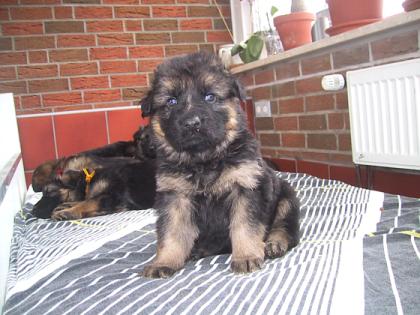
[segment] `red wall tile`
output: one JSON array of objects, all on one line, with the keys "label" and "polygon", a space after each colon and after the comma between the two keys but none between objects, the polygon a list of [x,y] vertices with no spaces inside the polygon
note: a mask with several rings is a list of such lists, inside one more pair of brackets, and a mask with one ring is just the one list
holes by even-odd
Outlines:
[{"label": "red wall tile", "polygon": [[108,123],[110,142],[123,141],[128,140],[132,140],[132,137],[135,131],[137,131],[140,125],[144,125],[147,123],[146,120],[141,117],[141,109],[129,109],[127,110],[121,110],[111,111],[107,112],[108,118]]},{"label": "red wall tile", "polygon": [[328,179],[329,178],[329,174],[328,165],[314,162],[311,162],[299,160],[297,162],[297,171],[300,173],[305,173],[319,177]]},{"label": "red wall tile", "polygon": [[354,185],[355,186],[357,185],[357,181],[356,172],[355,168],[346,167],[338,166],[330,166],[330,178],[336,180],[342,181],[348,184]]},{"label": "red wall tile", "polygon": [[18,120],[18,125],[24,166],[26,170],[30,170],[35,169],[38,165],[47,160],[55,159],[55,153],[53,132],[52,119],[49,115],[48,117],[41,117],[19,118]]},{"label": "red wall tile", "polygon": [[56,136],[58,155],[59,157],[66,156],[107,144],[107,136],[105,116],[106,112],[92,112],[90,113],[76,114],[58,115],[54,117]]}]

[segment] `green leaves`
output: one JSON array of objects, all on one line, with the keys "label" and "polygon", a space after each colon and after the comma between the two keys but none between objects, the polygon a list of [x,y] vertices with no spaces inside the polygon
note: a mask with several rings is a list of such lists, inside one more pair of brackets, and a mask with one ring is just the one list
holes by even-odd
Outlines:
[{"label": "green leaves", "polygon": [[241,59],[244,63],[248,63],[259,59],[260,56],[264,45],[264,41],[260,35],[256,33],[251,36],[246,42],[243,42],[234,46],[231,51],[231,56],[235,55],[239,53],[239,55]]},{"label": "green leaves", "polygon": [[278,8],[274,6],[272,6],[271,9],[271,16],[274,16],[275,14],[278,10]]}]

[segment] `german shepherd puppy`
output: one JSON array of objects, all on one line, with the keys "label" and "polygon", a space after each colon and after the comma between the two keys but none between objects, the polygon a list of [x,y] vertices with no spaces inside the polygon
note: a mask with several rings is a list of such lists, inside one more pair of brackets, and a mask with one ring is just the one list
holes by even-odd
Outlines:
[{"label": "german shepherd puppy", "polygon": [[121,141],[90,150],[81,152],[76,155],[51,161],[47,161],[38,166],[35,170],[32,177],[32,187],[35,192],[41,192],[45,186],[53,180],[60,177],[67,169],[80,170],[87,168],[96,169],[102,167],[111,166],[114,161],[110,161],[104,158],[114,158],[119,157],[134,158],[141,161],[152,159],[156,157],[154,145],[151,141],[151,128],[148,126],[140,127],[133,136],[133,141]]},{"label": "german shepherd puppy", "polygon": [[51,218],[55,220],[65,220],[78,219],[108,214],[116,212],[152,208],[154,200],[156,188],[155,173],[155,163],[152,161],[138,161],[130,159],[126,159],[125,163],[116,163],[112,166],[96,169],[83,170],[81,171],[69,169],[64,172],[60,178],[55,179],[44,187],[43,195],[39,202],[35,204],[32,213],[36,216],[42,218]]},{"label": "german shepherd puppy", "polygon": [[239,104],[243,96],[239,82],[225,69],[218,58],[210,54],[200,52],[167,60],[156,69],[151,89],[142,101],[142,111],[145,116],[150,116],[157,156],[157,193],[154,208],[158,210],[157,231],[158,244],[155,260],[143,270],[142,275],[155,278],[170,276],[183,267],[189,258],[232,252],[231,268],[236,273],[249,273],[261,268],[265,257],[272,258],[281,256],[299,243],[299,202],[292,187],[285,181],[280,179],[261,157],[258,144],[247,128],[245,116]]}]

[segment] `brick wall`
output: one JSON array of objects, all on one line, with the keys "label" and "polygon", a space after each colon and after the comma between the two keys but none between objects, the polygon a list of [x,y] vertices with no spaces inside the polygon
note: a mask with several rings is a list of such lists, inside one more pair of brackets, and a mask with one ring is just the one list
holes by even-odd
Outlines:
[{"label": "brick wall", "polygon": [[[14,93],[23,158],[28,184],[34,168],[45,160],[57,158],[120,140],[128,140],[141,124],[145,123],[137,106],[148,87],[155,67],[168,57],[200,50],[216,51],[219,45],[232,42],[213,0],[0,0],[0,93],[10,92]],[[222,12],[230,25],[230,8],[228,0],[217,0]]]},{"label": "brick wall", "polygon": [[[14,92],[17,114],[75,110],[117,106],[128,106],[138,102],[149,84],[151,74],[156,66],[166,57],[201,50],[215,51],[220,44],[232,42],[216,7],[211,0],[0,0],[1,37],[0,42],[0,92]],[[218,0],[224,16],[230,17],[229,0]]]},{"label": "brick wall", "polygon": [[[347,71],[420,57],[419,44],[419,23],[389,31],[327,47],[301,55],[296,55],[279,63],[238,74],[245,86],[252,101],[267,99],[271,101],[272,117],[255,119],[256,133],[260,141],[263,155],[274,159],[283,170],[309,173],[324,178],[340,179],[352,184],[356,184],[356,171],[352,162],[350,129],[346,88],[336,93],[323,91],[321,84],[322,77],[327,74],[340,73],[344,75]],[[420,197],[418,186],[420,175],[411,172],[376,168],[373,172],[373,188]],[[363,168],[362,184],[366,185],[366,172]]]}]

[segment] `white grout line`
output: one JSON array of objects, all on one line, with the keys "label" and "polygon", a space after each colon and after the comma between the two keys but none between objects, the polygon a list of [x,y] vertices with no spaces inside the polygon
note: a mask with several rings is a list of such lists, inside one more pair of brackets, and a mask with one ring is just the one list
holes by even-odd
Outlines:
[{"label": "white grout line", "polygon": [[125,106],[119,107],[101,108],[82,110],[67,111],[57,112],[44,113],[34,114],[29,114],[17,115],[17,118],[25,118],[36,117],[57,116],[61,115],[78,114],[83,113],[100,112],[115,111],[120,110],[135,109],[139,109],[141,108],[140,104],[135,106]]},{"label": "white grout line", "polygon": [[109,128],[108,113],[106,112],[104,112],[105,118],[106,127],[107,143],[110,144],[110,139]]},{"label": "white grout line", "polygon": [[54,145],[55,154],[55,158],[58,159],[58,150],[56,134],[55,127],[55,123],[54,118],[55,117],[51,116],[52,126],[53,137]]}]

